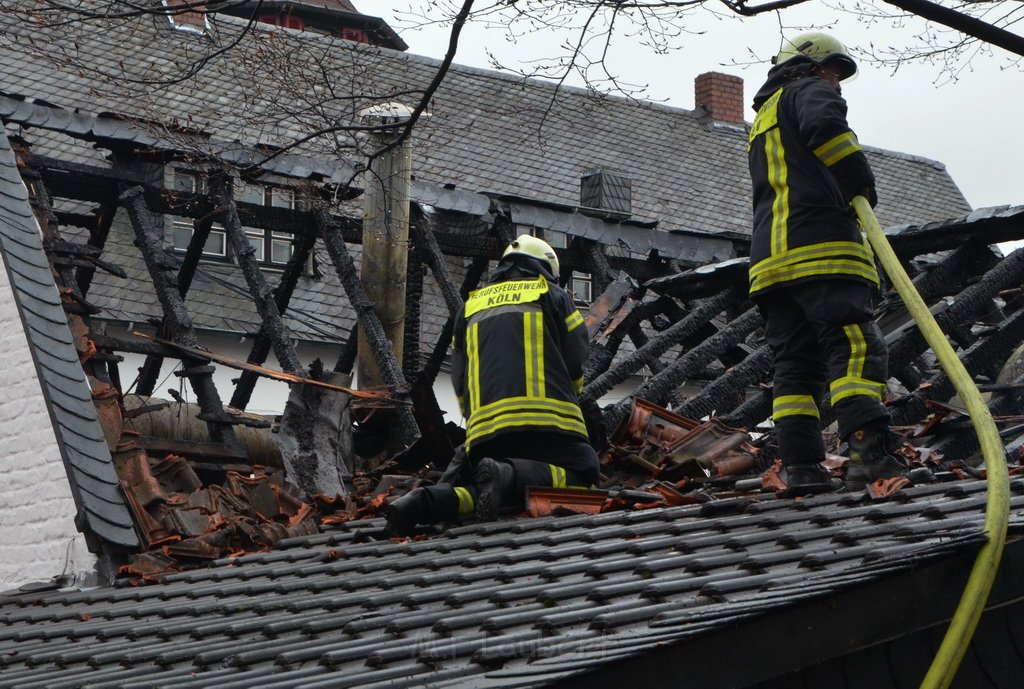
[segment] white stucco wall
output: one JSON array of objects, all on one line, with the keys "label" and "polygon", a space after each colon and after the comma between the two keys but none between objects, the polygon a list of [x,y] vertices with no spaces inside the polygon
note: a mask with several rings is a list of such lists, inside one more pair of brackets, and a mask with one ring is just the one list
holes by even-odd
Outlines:
[{"label": "white stucco wall", "polygon": [[70,487],[20,317],[11,292],[8,274],[0,256],[0,392],[0,523],[0,591],[9,590],[25,583],[47,581],[58,575],[92,572],[96,558],[87,550],[84,539],[74,526],[76,510]]}]

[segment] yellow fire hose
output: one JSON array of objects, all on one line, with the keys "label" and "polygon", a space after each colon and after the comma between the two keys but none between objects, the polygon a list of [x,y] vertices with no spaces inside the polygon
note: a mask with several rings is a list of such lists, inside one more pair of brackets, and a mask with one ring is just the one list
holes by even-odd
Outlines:
[{"label": "yellow fire hose", "polygon": [[990,413],[973,381],[948,342],[890,246],[868,201],[862,196],[857,196],[851,202],[870,243],[890,279],[967,409],[979,441],[985,463],[988,495],[984,526],[988,539],[978,553],[959,603],[938,651],[921,685],[921,689],[947,689],[951,684],[970,643],[989,596],[1005,544],[1009,513],[1009,482],[1004,446]]}]

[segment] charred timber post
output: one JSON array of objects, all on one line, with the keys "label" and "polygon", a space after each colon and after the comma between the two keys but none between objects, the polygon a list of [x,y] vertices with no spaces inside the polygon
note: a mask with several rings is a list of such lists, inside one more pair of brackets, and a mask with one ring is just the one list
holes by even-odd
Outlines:
[{"label": "charred timber post", "polygon": [[243,275],[254,303],[263,323],[262,329],[268,334],[278,361],[285,372],[305,377],[307,374],[296,353],[292,341],[290,330],[283,320],[272,290],[255,257],[255,248],[248,239],[239,219],[235,203],[231,177],[222,174],[217,183],[223,215],[222,221],[236,261]]},{"label": "charred timber post", "polygon": [[337,373],[343,373],[351,376],[358,352],[358,323],[352,325],[352,327],[342,347],[341,351],[333,369]]},{"label": "charred timber post", "polygon": [[615,278],[614,272],[611,268],[607,258],[603,252],[601,245],[592,240],[585,240],[577,238],[575,242],[580,245],[584,258],[584,262],[594,281],[595,292],[601,295]]},{"label": "charred timber post", "polygon": [[[155,217],[145,205],[143,188],[133,187],[122,193],[119,200],[127,211],[135,233],[138,246],[145,262],[167,322],[167,330],[173,342],[189,347],[198,347],[199,343],[189,313],[179,292],[177,280],[177,261],[165,250]],[[204,361],[182,356],[182,363],[185,370],[191,372],[188,376],[209,431],[211,440],[236,448],[237,442],[230,420],[224,412],[221,400],[213,380],[211,368]]]},{"label": "charred timber post", "polygon": [[358,333],[365,336],[386,385],[392,389],[396,398],[399,427],[396,433],[396,441],[399,446],[407,448],[419,438],[420,432],[412,413],[408,397],[410,390],[391,345],[358,276],[358,272],[341,235],[333,231],[329,216],[322,208],[314,209],[314,221],[320,232],[339,278],[358,319]]},{"label": "charred timber post", "polygon": [[728,290],[713,297],[697,302],[692,310],[686,317],[663,332],[656,338],[638,349],[613,369],[602,374],[584,388],[581,398],[584,401],[598,399],[617,384],[622,382],[643,366],[655,361],[673,346],[691,336],[698,330],[709,322],[714,315],[722,311],[732,298]]},{"label": "charred timber post", "polygon": [[[408,136],[399,142],[396,138],[401,132],[395,126],[407,120],[411,110],[400,103],[387,103],[362,110],[360,114],[364,124],[380,128],[371,131],[370,140],[375,150],[364,176],[362,255],[360,277],[368,299],[373,303],[376,313],[398,361],[403,361],[407,271],[408,259],[412,150]],[[361,327],[357,363],[357,384],[360,389],[379,387],[386,382],[366,339],[367,329]]]},{"label": "charred timber post", "polygon": [[[293,252],[282,274],[277,287],[273,290],[275,302],[280,313],[285,314],[298,280],[305,271],[315,240],[313,235],[306,234],[293,237]],[[259,376],[251,371],[243,371],[239,377],[230,404],[237,409],[244,410],[249,402]],[[269,324],[264,321],[253,345],[247,360],[250,363],[261,365],[266,361],[272,346]]]}]

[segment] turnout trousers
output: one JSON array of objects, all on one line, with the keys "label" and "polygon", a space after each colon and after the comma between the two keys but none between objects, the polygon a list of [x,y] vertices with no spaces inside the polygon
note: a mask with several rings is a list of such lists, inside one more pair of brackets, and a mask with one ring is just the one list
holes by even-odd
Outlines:
[{"label": "turnout trousers", "polygon": [[884,338],[874,319],[871,306],[872,286],[853,280],[834,279],[810,281],[774,289],[754,297],[765,322],[765,335],[774,355],[773,414],[780,456],[784,465],[817,463],[826,457],[820,429],[820,413],[827,388],[838,425],[840,438],[846,439],[855,431],[869,425],[888,425],[888,417],[882,399],[888,374],[888,353]]},{"label": "turnout trousers", "polygon": [[459,479],[452,484],[441,483],[423,488],[428,497],[432,523],[452,520],[475,511],[478,491],[471,479],[473,468],[480,459],[487,457],[508,463],[514,468],[515,482],[507,498],[507,511],[520,511],[525,508],[525,489],[529,486],[560,488],[589,488],[597,484],[600,478],[597,454],[590,444],[566,434],[539,432],[516,432],[503,434],[494,439],[472,446],[465,469]]}]

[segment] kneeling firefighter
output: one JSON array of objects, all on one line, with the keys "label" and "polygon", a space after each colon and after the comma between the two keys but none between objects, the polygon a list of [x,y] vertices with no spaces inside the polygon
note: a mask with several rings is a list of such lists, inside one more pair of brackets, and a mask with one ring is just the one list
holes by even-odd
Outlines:
[{"label": "kneeling firefighter", "polygon": [[467,419],[465,445],[440,484],[415,489],[385,508],[389,528],[398,533],[407,532],[415,525],[450,521],[475,512],[478,519],[494,519],[499,513],[523,511],[526,486],[590,487],[599,481],[598,457],[589,440],[579,401],[588,340],[582,317],[569,294],[555,283],[560,268],[554,250],[544,241],[524,234],[508,245],[488,285],[472,292],[456,320],[452,348],[452,380],[463,416]]}]

